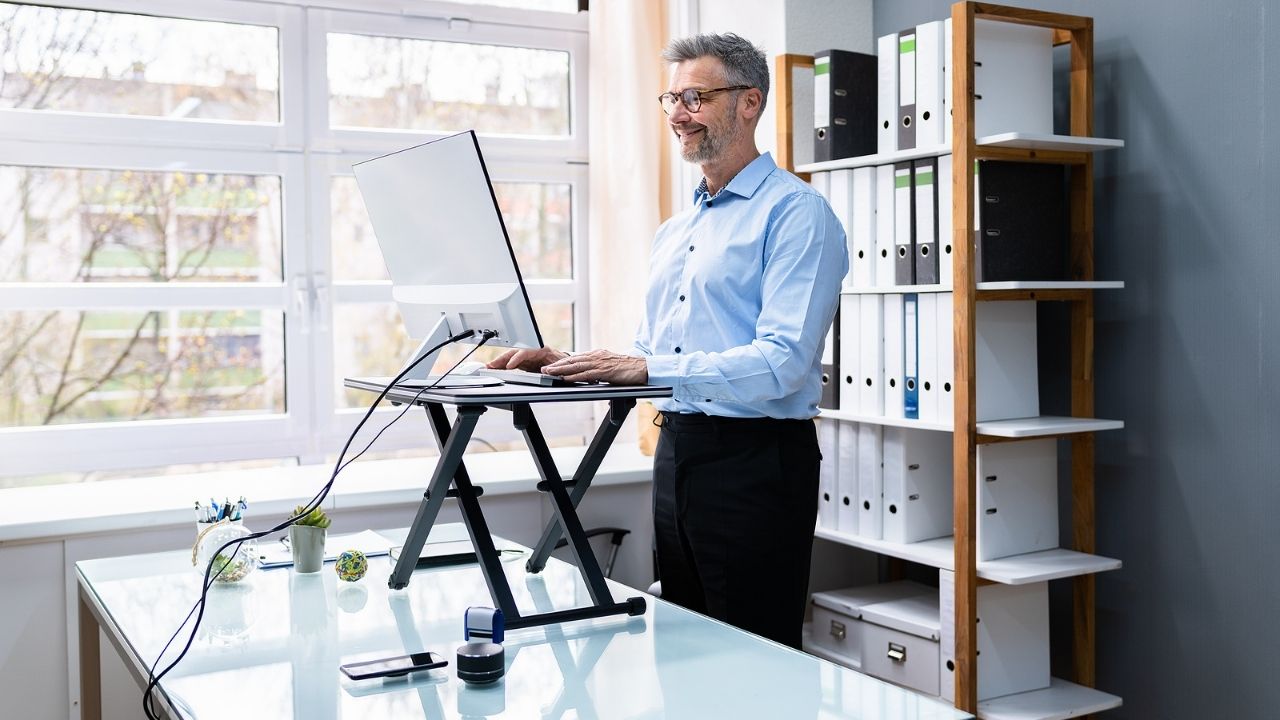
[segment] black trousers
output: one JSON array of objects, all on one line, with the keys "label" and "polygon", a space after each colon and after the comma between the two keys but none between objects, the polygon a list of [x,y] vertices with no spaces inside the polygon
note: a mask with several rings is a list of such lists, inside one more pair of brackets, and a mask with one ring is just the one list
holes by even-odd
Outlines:
[{"label": "black trousers", "polygon": [[665,413],[654,465],[654,503],[655,534],[663,599],[792,647],[800,648],[816,516],[820,457],[813,420],[740,419]]}]

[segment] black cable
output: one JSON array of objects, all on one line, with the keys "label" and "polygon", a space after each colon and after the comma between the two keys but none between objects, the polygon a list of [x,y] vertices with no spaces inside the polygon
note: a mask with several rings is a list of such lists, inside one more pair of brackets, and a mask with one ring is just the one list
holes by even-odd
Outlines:
[{"label": "black cable", "polygon": [[[148,671],[148,682],[143,695],[143,709],[148,720],[160,720],[160,714],[154,706],[154,692],[160,682],[185,656],[193,643],[203,617],[208,593],[217,577],[225,571],[230,563],[224,563],[217,573],[212,573],[214,561],[233,545],[230,557],[234,556],[244,542],[258,539],[287,528],[323,504],[339,473],[369,450],[381,435],[407,412],[425,391],[439,387],[439,383],[498,333],[488,330],[480,331],[481,341],[432,383],[421,388],[398,415],[388,422],[360,452],[348,461],[344,462],[345,456],[356,436],[391,389],[420,363],[445,346],[473,336],[477,331],[468,330],[451,337],[419,356],[388,383],[379,393],[344,444],[329,480],[300,511],[275,527],[228,541],[215,551],[206,566],[200,597],[157,656]],[[191,618],[194,613],[196,617],[192,629],[182,650],[174,660],[157,674],[156,669],[167,651]]]}]

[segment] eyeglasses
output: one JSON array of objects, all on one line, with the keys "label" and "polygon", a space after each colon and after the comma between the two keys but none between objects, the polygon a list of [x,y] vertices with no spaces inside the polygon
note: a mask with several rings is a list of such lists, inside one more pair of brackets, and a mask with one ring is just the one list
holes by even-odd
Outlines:
[{"label": "eyeglasses", "polygon": [[741,85],[705,90],[687,89],[679,93],[668,92],[659,96],[659,100],[664,112],[669,115],[674,108],[677,100],[681,102],[689,112],[699,112],[703,96],[719,92],[748,89],[753,86]]}]

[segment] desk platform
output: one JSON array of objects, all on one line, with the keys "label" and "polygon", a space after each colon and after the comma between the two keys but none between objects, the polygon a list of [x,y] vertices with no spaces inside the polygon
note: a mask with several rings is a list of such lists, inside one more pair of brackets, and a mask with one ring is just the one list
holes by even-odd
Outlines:
[{"label": "desk platform", "polygon": [[[643,616],[603,618],[510,631],[506,637],[506,679],[485,689],[466,686],[456,678],[455,651],[460,644],[464,608],[489,603],[489,591],[478,565],[417,571],[407,588],[392,592],[382,580],[392,569],[387,557],[372,558],[367,577],[358,583],[341,583],[329,566],[314,575],[297,575],[287,568],[255,571],[242,586],[214,587],[201,631],[185,660],[162,683],[163,700],[173,718],[208,720],[352,718],[512,718],[768,719],[953,720],[972,717],[941,702],[784,647],[649,596]],[[146,670],[198,595],[200,578],[191,566],[189,550],[87,561],[76,564],[80,601],[82,704],[86,718],[99,719],[98,625],[141,684]],[[503,569],[521,607],[547,612],[582,605],[590,594],[575,568],[553,558],[538,576],[525,572],[523,555],[504,555]],[[339,673],[339,664],[403,654],[424,649],[444,654],[449,667],[396,680],[353,683]],[[637,592],[608,581],[620,596]]]}]

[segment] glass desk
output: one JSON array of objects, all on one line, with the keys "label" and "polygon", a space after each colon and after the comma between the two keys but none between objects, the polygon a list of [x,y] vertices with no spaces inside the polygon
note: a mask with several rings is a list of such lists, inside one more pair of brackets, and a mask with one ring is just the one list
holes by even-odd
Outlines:
[{"label": "glass desk", "polygon": [[[358,583],[339,582],[330,563],[318,574],[297,575],[288,567],[256,571],[243,584],[213,587],[199,634],[187,656],[163,682],[159,699],[172,717],[205,720],[259,718],[689,718],[829,718],[947,720],[972,717],[948,705],[768,641],[652,597],[642,617],[611,617],[509,631],[505,640],[507,676],[492,686],[468,686],[455,677],[455,650],[462,642],[463,613],[469,605],[489,606],[490,594],[477,564],[419,571],[404,590],[390,591],[385,581],[392,565],[386,556],[371,558],[367,576]],[[197,597],[200,578],[191,566],[189,550],[77,562],[83,714],[96,720],[101,714],[98,627],[102,628],[142,687],[147,669]],[[538,576],[524,571],[528,549],[503,554],[502,564],[520,607],[545,611],[583,604],[588,593],[575,568],[554,558]],[[426,649],[442,653],[450,666],[398,679],[352,682],[338,671],[341,663],[398,655]]]}]

